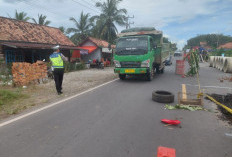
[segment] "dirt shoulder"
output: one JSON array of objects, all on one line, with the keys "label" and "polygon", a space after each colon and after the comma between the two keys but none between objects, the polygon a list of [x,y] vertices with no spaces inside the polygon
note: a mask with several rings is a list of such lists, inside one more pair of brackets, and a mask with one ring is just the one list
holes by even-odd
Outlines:
[{"label": "dirt shoulder", "polygon": [[25,95],[25,97],[9,104],[5,104],[4,107],[1,108],[0,113],[0,120],[10,116],[10,115],[15,114],[21,113],[23,111],[35,108],[35,107],[39,107],[62,99],[79,93],[96,86],[114,79],[118,76],[113,72],[113,68],[111,67],[106,67],[108,68],[100,69],[88,69],[74,72],[66,73],[64,74],[63,87],[63,94],[58,96],[56,90],[54,80],[49,80],[48,83],[36,85],[31,85],[26,88],[27,89],[22,88],[18,88],[2,87],[8,90],[14,91],[15,90],[19,91],[20,89],[21,94]]}]

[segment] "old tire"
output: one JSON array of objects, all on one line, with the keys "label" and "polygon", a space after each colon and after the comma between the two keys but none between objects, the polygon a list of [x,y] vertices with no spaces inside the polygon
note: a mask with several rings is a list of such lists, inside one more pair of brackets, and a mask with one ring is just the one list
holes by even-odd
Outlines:
[{"label": "old tire", "polygon": [[153,91],[152,94],[152,100],[160,103],[170,103],[174,102],[174,95],[171,93],[167,91]]}]

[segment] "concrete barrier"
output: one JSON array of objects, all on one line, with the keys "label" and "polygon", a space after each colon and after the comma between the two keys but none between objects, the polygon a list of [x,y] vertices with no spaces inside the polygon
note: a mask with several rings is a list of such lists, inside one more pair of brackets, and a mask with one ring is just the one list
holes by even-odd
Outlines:
[{"label": "concrete barrier", "polygon": [[226,57],[224,62],[223,71],[226,73],[232,73],[232,57]]},{"label": "concrete barrier", "polygon": [[226,73],[232,73],[232,57],[228,57],[214,56],[210,56],[209,66],[212,67],[216,68]]},{"label": "concrete barrier", "polygon": [[220,57],[219,62],[219,70],[223,71],[221,70],[223,70],[223,61],[224,57]]},{"label": "concrete barrier", "polygon": [[218,55],[216,58],[216,68],[219,69],[219,63],[220,57]]},{"label": "concrete barrier", "polygon": [[213,68],[216,68],[216,60],[217,56],[214,56],[213,61]]},{"label": "concrete barrier", "polygon": [[209,62],[210,65],[208,66],[213,67],[213,64],[215,56],[211,56],[210,55]]}]

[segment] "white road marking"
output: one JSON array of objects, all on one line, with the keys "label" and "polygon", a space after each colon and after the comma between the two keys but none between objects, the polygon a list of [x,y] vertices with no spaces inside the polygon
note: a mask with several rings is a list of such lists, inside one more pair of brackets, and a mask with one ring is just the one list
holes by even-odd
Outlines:
[{"label": "white road marking", "polygon": [[51,104],[49,105],[36,110],[25,114],[12,119],[7,121],[0,124],[0,127],[2,127],[9,124],[19,120],[27,117],[34,114],[47,109],[57,105],[64,102],[79,96],[94,90],[101,87],[111,83],[119,79],[114,79],[114,80],[107,82],[98,86],[92,88],[80,93],[67,98]]}]

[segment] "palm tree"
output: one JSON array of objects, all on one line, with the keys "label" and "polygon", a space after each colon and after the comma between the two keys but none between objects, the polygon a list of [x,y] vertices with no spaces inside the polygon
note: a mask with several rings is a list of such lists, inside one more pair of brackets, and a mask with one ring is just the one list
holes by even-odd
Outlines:
[{"label": "palm tree", "polygon": [[64,26],[60,26],[59,28],[62,33],[65,33],[66,31]]},{"label": "palm tree", "polygon": [[47,26],[48,25],[52,22],[47,20],[46,21],[47,16],[40,14],[38,14],[38,23],[33,17],[32,19],[34,23]]},{"label": "palm tree", "polygon": [[29,17],[27,17],[27,13],[23,12],[19,12],[19,14],[16,9],[15,14],[15,19],[23,21],[27,21],[31,18]]},{"label": "palm tree", "polygon": [[96,3],[96,7],[100,8],[102,13],[98,16],[93,16],[91,20],[96,21],[96,28],[97,26],[99,30],[99,37],[103,39],[108,41],[109,43],[113,43],[117,36],[115,35],[119,32],[118,31],[116,27],[116,24],[120,26],[125,26],[127,17],[126,18],[127,10],[125,9],[118,9],[118,4],[123,0],[108,0],[105,2],[98,2]]},{"label": "palm tree", "polygon": [[75,33],[71,36],[71,40],[76,44],[80,42],[88,37],[90,33],[90,29],[92,26],[92,24],[90,20],[90,16],[87,12],[87,14],[82,13],[84,12],[82,10],[80,17],[78,21],[75,18],[71,17],[70,16],[70,21],[73,21],[75,25],[75,28],[69,28],[67,29],[67,33]]}]

